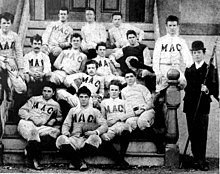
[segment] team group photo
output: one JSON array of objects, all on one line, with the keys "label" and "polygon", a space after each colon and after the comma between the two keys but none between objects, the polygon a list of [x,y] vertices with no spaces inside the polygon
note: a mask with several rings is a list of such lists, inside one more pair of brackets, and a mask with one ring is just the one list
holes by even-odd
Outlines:
[{"label": "team group photo", "polygon": [[220,6],[219,0],[210,1],[198,0],[175,1],[167,0],[56,0],[0,0],[0,116],[0,172],[9,173],[17,170],[28,173],[39,172],[48,173],[83,172],[101,173],[123,171],[127,173],[166,173],[172,171],[176,173],[186,172],[193,173],[219,173],[219,115],[220,101],[219,87],[220,47],[219,26],[220,14],[218,10]]}]

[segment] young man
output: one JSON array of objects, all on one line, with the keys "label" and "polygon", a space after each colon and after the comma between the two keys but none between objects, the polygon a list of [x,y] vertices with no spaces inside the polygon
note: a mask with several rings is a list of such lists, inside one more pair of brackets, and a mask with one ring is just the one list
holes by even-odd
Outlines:
[{"label": "young man", "polygon": [[89,88],[92,94],[90,95],[94,98],[101,98],[101,100],[104,96],[104,78],[100,76],[97,75],[97,71],[98,65],[96,61],[94,60],[88,60],[86,63],[86,70],[87,74],[83,73],[78,73],[70,75],[67,76],[64,82],[64,84],[68,87],[74,87],[76,90],[77,91],[79,87],[85,86]]},{"label": "young man", "polygon": [[49,55],[50,54],[51,62],[52,66],[56,58],[61,52],[64,49],[70,48],[71,47],[71,43],[70,38],[71,34],[73,34],[73,30],[69,25],[67,22],[69,10],[65,7],[61,7],[63,8],[60,8],[58,16],[59,16],[59,21],[55,22],[53,22],[47,26],[47,27],[42,37],[43,41],[42,51]]},{"label": "young man", "polygon": [[131,114],[133,114],[133,117],[128,118],[125,123],[128,123],[131,127],[133,131],[137,128],[141,129],[139,130],[144,130],[145,128],[150,127],[153,125],[154,121],[154,113],[151,93],[150,92],[145,86],[136,83],[136,73],[130,70],[126,72],[125,77],[126,83],[127,81],[127,85],[126,87],[122,89],[121,93],[122,95],[122,99],[126,101],[125,102],[126,113],[130,115]]},{"label": "young man", "polygon": [[124,78],[121,76],[119,76],[117,71],[114,66],[110,60],[110,59],[105,57],[106,53],[106,43],[102,42],[101,42],[97,44],[96,49],[97,57],[92,60],[94,60],[98,63],[97,74],[97,75],[102,76],[104,77],[105,85],[106,88],[110,87],[109,86],[110,81],[114,79],[117,79],[121,81],[121,83],[125,83]]},{"label": "young man", "polygon": [[12,101],[12,91],[13,89],[16,93],[21,94],[25,93],[27,89],[24,79],[23,68],[24,70],[23,59],[23,55],[20,40],[17,34],[11,30],[11,27],[13,23],[14,19],[14,15],[11,14],[7,12],[0,14],[0,61],[1,77],[2,85],[6,92],[8,101]]},{"label": "young man", "polygon": [[126,120],[131,116],[133,116],[133,114],[128,115],[126,112],[125,105],[125,101],[121,99],[119,99],[120,90],[121,86],[120,81],[116,80],[112,80],[109,86],[109,90],[110,98],[106,99],[104,99],[101,103],[101,112],[104,117],[107,121],[108,127],[108,132],[103,134],[102,136],[101,136],[104,141],[109,141],[113,140],[115,136],[119,136],[120,143],[121,147],[120,153],[121,155],[121,159],[123,159],[126,152],[129,144],[131,128],[129,124],[125,123]]},{"label": "young man", "polygon": [[81,52],[80,48],[82,40],[81,34],[75,33],[71,35],[71,38],[72,48],[68,50],[63,50],[54,63],[54,68],[55,66],[56,70],[46,75],[49,80],[50,81],[58,85],[64,84],[63,83],[67,75],[69,75],[80,72],[83,72],[85,68],[85,63],[87,59],[86,55],[85,54]]},{"label": "young man", "polygon": [[141,44],[143,37],[144,39],[144,31],[140,29],[130,25],[131,24],[126,24],[122,23],[122,16],[121,12],[116,12],[112,14],[112,22],[114,26],[113,27],[109,29],[109,32],[110,42],[112,46],[118,48],[122,48],[129,45],[126,34],[128,30],[133,30],[137,33],[138,37],[138,42],[140,42]]},{"label": "young man", "polygon": [[59,104],[55,101],[52,98],[55,93],[55,85],[49,82],[45,83],[42,91],[42,95],[33,97],[28,100],[26,104],[21,107],[19,111],[19,115],[21,119],[18,125],[18,131],[21,136],[27,141],[27,145],[25,149],[26,154],[32,162],[34,169],[41,171],[42,167],[39,163],[39,160],[41,151],[41,147],[45,147],[46,146],[50,149],[55,147],[55,141],[60,133],[60,127],[59,123],[62,121],[62,117]]},{"label": "young man", "polygon": [[126,34],[129,45],[119,50],[112,54],[108,57],[112,60],[116,67],[120,67],[123,76],[127,71],[132,70],[136,72],[141,80],[144,80],[147,87],[151,92],[154,91],[155,82],[155,76],[151,66],[151,59],[150,52],[147,46],[143,44],[140,44],[137,39],[137,35],[135,31],[133,30],[128,30]]},{"label": "young man", "polygon": [[[212,80],[213,78],[211,73],[214,67],[211,63],[209,74],[208,74],[205,85],[204,82],[207,70],[207,64],[204,60],[205,56],[206,48],[204,48],[204,43],[201,41],[194,41],[192,44],[192,50],[191,48],[193,58],[195,62],[191,67],[187,68],[185,72],[185,76],[187,81],[187,85],[185,89],[184,106],[183,110],[186,114],[189,135],[191,143],[191,148],[195,163],[195,167],[203,171],[209,170],[208,162],[207,164],[206,159],[206,150],[207,138],[208,124],[210,108],[210,102],[212,101],[210,96],[214,93],[214,84]],[[200,103],[197,111],[197,107],[199,100],[200,97]]]},{"label": "young man", "polygon": [[82,46],[82,50],[86,52],[89,60],[96,57],[96,47],[97,43],[101,42],[105,42],[106,44],[107,37],[107,33],[105,27],[101,24],[97,23],[95,20],[95,10],[92,8],[87,8],[85,11],[85,15],[87,23],[81,28],[81,32],[83,39]]},{"label": "young man", "polygon": [[164,36],[160,38],[156,41],[153,56],[153,69],[156,75],[156,92],[158,92],[164,89],[168,86],[167,79],[167,72],[172,68],[176,69],[180,72],[179,85],[180,89],[183,89],[186,85],[186,81],[184,75],[184,73],[185,67],[189,67],[191,66],[193,62],[192,57],[189,50],[187,45],[184,39],[183,39],[178,36],[179,26],[179,19],[175,16],[170,15],[172,16],[167,17],[166,22],[166,27],[167,35]]},{"label": "young man", "polygon": [[40,95],[42,92],[42,86],[44,82],[44,78],[47,73],[51,72],[51,65],[49,57],[44,53],[40,50],[42,45],[42,38],[41,36],[37,34],[30,39],[32,47],[32,51],[25,55],[24,58],[24,68],[25,78],[28,88],[28,97],[30,97],[34,95]]},{"label": "young man", "polygon": [[[87,170],[87,166],[83,159],[84,154],[82,154],[82,149],[91,150],[99,148],[102,141],[99,136],[107,131],[107,125],[106,121],[98,110],[92,107],[89,103],[90,98],[91,94],[90,90],[85,86],[78,89],[77,95],[81,104],[78,107],[72,108],[69,112],[63,124],[62,129],[62,135],[57,138],[56,145],[60,150],[64,157],[70,160],[69,168],[72,169]],[[85,154],[88,155],[90,154]]]}]

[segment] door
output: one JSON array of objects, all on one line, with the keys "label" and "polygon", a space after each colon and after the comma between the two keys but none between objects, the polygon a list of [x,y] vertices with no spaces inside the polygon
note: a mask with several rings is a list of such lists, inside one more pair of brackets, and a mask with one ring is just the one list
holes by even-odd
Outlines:
[{"label": "door", "polygon": [[129,22],[152,22],[153,18],[153,8],[154,0],[45,0],[45,19],[48,20],[57,20],[58,18],[58,10],[59,10],[61,6],[65,6],[69,8],[70,11],[69,16],[69,21],[77,22],[80,21],[85,21],[85,8],[90,7],[94,8],[96,12],[96,20],[100,22],[111,22],[111,17],[112,13],[117,12],[121,12],[123,15],[123,20]]}]

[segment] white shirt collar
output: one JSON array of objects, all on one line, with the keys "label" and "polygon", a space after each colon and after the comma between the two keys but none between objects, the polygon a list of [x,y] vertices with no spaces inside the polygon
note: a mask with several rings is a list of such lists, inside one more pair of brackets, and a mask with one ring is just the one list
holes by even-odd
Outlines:
[{"label": "white shirt collar", "polygon": [[203,65],[204,61],[204,60],[200,61],[199,63],[197,62],[195,62],[195,66],[197,70],[198,69]]}]

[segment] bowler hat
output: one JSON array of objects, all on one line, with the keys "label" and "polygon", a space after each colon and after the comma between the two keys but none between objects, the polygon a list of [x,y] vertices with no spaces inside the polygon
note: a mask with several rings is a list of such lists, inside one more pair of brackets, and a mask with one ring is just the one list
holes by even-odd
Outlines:
[{"label": "bowler hat", "polygon": [[201,41],[194,41],[192,44],[191,52],[192,51],[205,50],[207,49],[205,48],[204,47],[204,43]]}]

